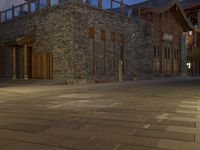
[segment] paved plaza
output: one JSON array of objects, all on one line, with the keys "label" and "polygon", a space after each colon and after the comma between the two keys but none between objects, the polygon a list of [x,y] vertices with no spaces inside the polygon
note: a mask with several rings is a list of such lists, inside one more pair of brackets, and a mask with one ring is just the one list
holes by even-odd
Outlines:
[{"label": "paved plaza", "polygon": [[69,86],[65,85],[18,85],[0,84],[0,150],[200,150],[200,79],[189,79],[167,80],[157,80],[114,83],[94,84]]}]

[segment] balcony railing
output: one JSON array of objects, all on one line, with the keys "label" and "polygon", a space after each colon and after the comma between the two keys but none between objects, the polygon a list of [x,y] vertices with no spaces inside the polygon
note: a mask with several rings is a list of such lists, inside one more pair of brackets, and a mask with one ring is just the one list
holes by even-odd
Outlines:
[{"label": "balcony railing", "polygon": [[[61,4],[71,0],[27,0],[27,2],[17,6],[12,6],[12,8],[2,11],[0,11],[0,23],[3,22],[14,19],[15,18],[19,16],[26,15],[36,12],[36,11],[51,7]],[[131,17],[133,16],[133,12],[131,7],[123,2],[123,0],[76,0],[82,3],[87,3],[91,5],[100,9],[104,9],[107,10],[123,15]],[[109,3],[107,2],[109,1]]]}]

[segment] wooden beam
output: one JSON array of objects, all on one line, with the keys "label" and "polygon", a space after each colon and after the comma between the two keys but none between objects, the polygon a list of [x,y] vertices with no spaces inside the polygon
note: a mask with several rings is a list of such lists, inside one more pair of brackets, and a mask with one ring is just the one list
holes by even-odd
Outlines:
[{"label": "wooden beam", "polygon": [[200,29],[200,9],[198,12],[198,15],[197,20],[198,18],[197,22],[198,20],[198,26]]},{"label": "wooden beam", "polygon": [[15,7],[16,6],[12,5],[12,20],[15,16]]},{"label": "wooden beam", "polygon": [[51,7],[51,0],[47,0],[47,6],[50,7]]},{"label": "wooden beam", "polygon": [[30,16],[31,12],[31,0],[28,0],[28,13]]},{"label": "wooden beam", "polygon": [[122,17],[124,14],[124,8],[123,4],[124,4],[123,0],[121,0],[120,5],[120,13]]},{"label": "wooden beam", "polygon": [[26,43],[24,46],[24,79],[27,80],[28,78],[28,47]]},{"label": "wooden beam", "polygon": [[23,12],[23,8],[21,4],[20,6],[20,14],[21,16]]},{"label": "wooden beam", "polygon": [[102,6],[102,0],[98,0],[98,8],[100,8],[101,10]]},{"label": "wooden beam", "polygon": [[0,22],[1,24],[1,19],[2,17],[1,16],[2,14],[0,9]]},{"label": "wooden beam", "polygon": [[16,59],[16,47],[13,47],[12,51],[13,61],[13,79],[15,80],[17,77],[17,72]]}]

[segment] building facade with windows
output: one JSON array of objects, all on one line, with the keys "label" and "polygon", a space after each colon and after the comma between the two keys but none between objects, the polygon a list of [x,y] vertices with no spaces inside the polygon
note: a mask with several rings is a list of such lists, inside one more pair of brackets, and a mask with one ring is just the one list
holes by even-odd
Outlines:
[{"label": "building facade with windows", "polygon": [[60,3],[54,6],[39,10],[33,10],[30,4],[25,3],[24,5],[28,5],[28,10],[27,15],[23,13],[19,16],[15,16],[11,19],[2,20],[0,27],[0,41],[1,45],[0,62],[1,66],[0,73],[0,77],[4,79],[27,79],[32,80],[45,79],[64,83],[91,82],[95,81],[99,82],[104,81],[132,80],[136,76],[144,77],[152,75],[152,68],[153,50],[151,44],[151,39],[145,30],[146,22],[123,16],[108,10],[104,10],[78,1],[67,1],[64,3]]},{"label": "building facade with windows", "polygon": [[146,21],[151,29],[153,45],[154,45],[154,75],[159,76],[178,76],[181,74],[187,74],[186,67],[186,60],[185,35],[182,33],[192,29],[191,25],[183,11],[178,1],[174,0],[153,0],[149,1],[133,5],[133,9],[136,17],[140,18]]},{"label": "building facade with windows", "polygon": [[[30,1],[20,6],[25,9],[20,9],[19,16],[14,12],[17,7],[12,10],[11,17],[7,18],[6,11],[1,13],[0,36],[0,78],[12,80],[49,80],[63,83],[94,82],[132,80],[138,78],[151,78],[155,76],[174,75],[179,75],[185,71],[185,57],[184,53],[185,49],[185,43],[184,38],[181,33],[184,31],[192,30],[179,4],[174,0],[158,1],[160,0],[146,2],[139,5],[129,6],[125,5],[119,1],[120,7],[120,11],[102,9],[102,1],[99,0],[98,7],[91,6],[90,4],[79,1],[69,0],[63,2],[59,0],[56,4],[52,4],[50,0],[46,0],[47,5],[38,9],[33,8],[37,5],[36,1]],[[153,5],[158,4],[162,6],[158,7],[146,7],[147,3]],[[127,8],[130,10],[126,13]],[[5,14],[6,17],[2,19]]]}]

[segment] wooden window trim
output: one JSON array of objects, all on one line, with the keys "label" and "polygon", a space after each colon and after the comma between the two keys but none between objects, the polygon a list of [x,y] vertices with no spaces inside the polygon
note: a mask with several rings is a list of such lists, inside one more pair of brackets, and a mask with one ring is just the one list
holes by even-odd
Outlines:
[{"label": "wooden window trim", "polygon": [[95,39],[95,28],[91,27],[89,27],[89,34],[88,32],[89,38],[91,38]]}]

